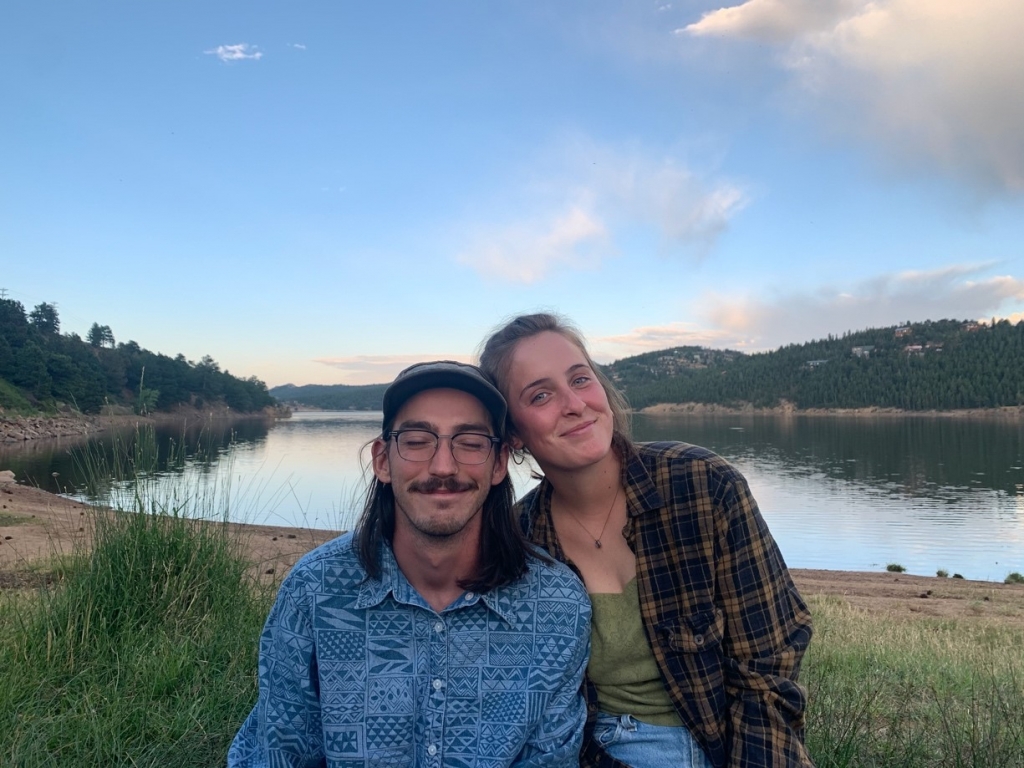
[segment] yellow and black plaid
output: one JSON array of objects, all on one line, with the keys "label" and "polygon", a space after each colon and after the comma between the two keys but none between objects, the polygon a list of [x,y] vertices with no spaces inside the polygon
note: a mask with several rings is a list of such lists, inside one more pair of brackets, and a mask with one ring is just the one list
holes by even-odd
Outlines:
[{"label": "yellow and black plaid", "polygon": [[[754,768],[813,765],[803,743],[805,692],[797,681],[800,663],[812,635],[811,618],[743,476],[725,460],[706,449],[682,443],[666,442],[633,445],[616,439],[627,497],[628,522],[623,532],[636,557],[638,589],[646,634],[677,712],[715,767]],[[552,487],[546,479],[520,502],[521,523],[531,540],[566,563],[550,515]],[[591,738],[597,710],[597,691],[588,678],[584,683],[589,715],[580,765],[597,768],[624,768]]]}]

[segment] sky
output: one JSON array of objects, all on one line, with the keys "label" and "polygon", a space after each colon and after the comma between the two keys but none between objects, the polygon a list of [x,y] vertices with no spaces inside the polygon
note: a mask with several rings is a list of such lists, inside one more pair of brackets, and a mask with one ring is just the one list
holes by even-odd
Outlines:
[{"label": "sky", "polygon": [[196,361],[208,354],[230,373],[276,385],[386,382],[413,360],[473,358],[487,332],[515,313],[555,310],[577,323],[599,363],[687,343],[756,352],[854,330],[932,319],[1024,319],[1024,4],[1017,0],[761,0],[708,2],[463,0],[409,3],[220,1],[102,2],[6,0],[0,10],[0,295],[24,304],[56,303],[63,332],[85,336],[93,322],[110,326],[116,340]]}]

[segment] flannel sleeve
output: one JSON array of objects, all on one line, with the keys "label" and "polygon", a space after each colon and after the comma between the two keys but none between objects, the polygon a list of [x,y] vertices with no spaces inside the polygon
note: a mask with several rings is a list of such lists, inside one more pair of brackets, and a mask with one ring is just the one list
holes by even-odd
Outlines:
[{"label": "flannel sleeve", "polygon": [[811,616],[795,585],[743,476],[731,467],[715,505],[725,513],[720,519],[721,548],[716,563],[719,604],[725,619],[724,647],[728,720],[726,725],[728,765],[735,768],[800,767],[813,766],[803,741],[806,693],[797,682],[801,660],[812,635]]}]

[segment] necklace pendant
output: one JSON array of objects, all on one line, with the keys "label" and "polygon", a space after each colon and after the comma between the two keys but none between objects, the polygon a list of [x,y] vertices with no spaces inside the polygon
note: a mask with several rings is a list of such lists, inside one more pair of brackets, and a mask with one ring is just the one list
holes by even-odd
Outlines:
[{"label": "necklace pendant", "polygon": [[595,540],[595,548],[599,549],[602,548],[602,544],[600,540]]}]

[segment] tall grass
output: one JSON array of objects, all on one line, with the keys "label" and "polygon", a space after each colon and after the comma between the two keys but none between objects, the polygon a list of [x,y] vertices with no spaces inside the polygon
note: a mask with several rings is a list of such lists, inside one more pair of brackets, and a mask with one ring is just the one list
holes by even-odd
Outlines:
[{"label": "tall grass", "polygon": [[1019,626],[930,619],[892,620],[869,616],[836,599],[816,599],[811,602],[817,633],[805,660],[803,682],[809,687],[808,746],[820,768],[872,767],[899,768],[1019,768],[1024,765],[1024,652]]},{"label": "tall grass", "polygon": [[256,641],[269,604],[269,595],[249,578],[239,541],[209,507],[216,495],[181,489],[158,499],[144,492],[133,494],[137,508],[91,515],[92,546],[54,564],[54,584],[37,592],[6,594],[0,612],[0,766],[197,766],[222,764],[230,740],[255,699]]}]

